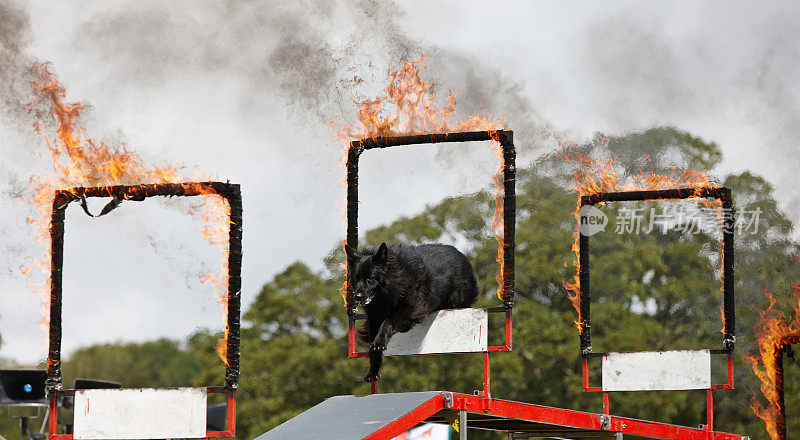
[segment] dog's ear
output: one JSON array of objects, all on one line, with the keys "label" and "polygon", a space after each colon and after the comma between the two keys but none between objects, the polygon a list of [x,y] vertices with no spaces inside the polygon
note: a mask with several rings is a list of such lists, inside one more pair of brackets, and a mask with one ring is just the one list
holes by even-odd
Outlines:
[{"label": "dog's ear", "polygon": [[387,245],[383,241],[375,253],[372,259],[373,263],[377,265],[381,265],[385,264],[387,260],[388,252]]}]

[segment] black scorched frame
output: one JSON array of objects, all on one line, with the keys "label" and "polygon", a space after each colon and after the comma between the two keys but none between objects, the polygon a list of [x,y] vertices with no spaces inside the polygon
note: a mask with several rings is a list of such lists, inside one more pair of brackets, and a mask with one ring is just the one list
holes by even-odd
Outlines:
[{"label": "black scorched frame", "polygon": [[53,201],[50,227],[51,249],[50,298],[49,344],[46,388],[49,393],[62,390],[61,351],[62,321],[62,277],[65,209],[72,202],[91,197],[112,197],[114,205],[124,200],[141,201],[149,197],[160,196],[182,196],[219,195],[229,202],[230,210],[230,222],[228,264],[227,320],[226,324],[228,328],[226,370],[224,385],[220,391],[233,392],[238,387],[239,373],[242,240],[242,203],[240,185],[221,182],[199,182],[197,183],[168,183],[95,187],[80,187],[64,190],[57,190]]},{"label": "black scorched frame", "polygon": [[[348,249],[358,249],[358,169],[360,156],[367,150],[406,145],[482,141],[496,141],[501,145],[503,164],[502,170],[503,186],[503,260],[502,287],[501,292],[502,302],[500,306],[488,308],[489,312],[505,313],[505,345],[488,347],[488,351],[510,351],[512,347],[512,309],[514,301],[514,262],[516,207],[515,182],[516,178],[516,152],[513,142],[513,130],[488,130],[486,131],[438,133],[391,137],[366,138],[352,141],[347,151],[346,176],[347,191],[346,218],[347,230],[346,243]],[[366,317],[362,314],[358,314],[352,296],[350,269],[348,262],[345,295],[346,308],[349,318],[348,357],[367,357],[367,352],[355,352],[355,321]],[[484,359],[484,371],[488,372],[488,360]],[[488,380],[488,373],[484,373],[486,383]]]},{"label": "black scorched frame", "polygon": [[[735,340],[734,265],[734,232],[735,214],[732,202],[731,189],[723,187],[699,188],[683,188],[659,190],[597,193],[581,196],[580,206],[614,202],[702,198],[712,198],[721,200],[724,216],[722,222],[722,249],[723,269],[722,273],[723,293],[723,350],[728,353],[733,351]],[[592,355],[591,337],[590,306],[591,296],[590,289],[589,236],[579,233],[579,266],[581,331],[580,336],[580,350],[583,357]]]}]

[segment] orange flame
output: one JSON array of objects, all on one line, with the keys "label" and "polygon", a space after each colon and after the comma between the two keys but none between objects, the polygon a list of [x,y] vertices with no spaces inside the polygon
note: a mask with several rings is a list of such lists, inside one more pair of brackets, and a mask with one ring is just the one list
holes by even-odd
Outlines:
[{"label": "orange flame", "polygon": [[[49,231],[52,203],[55,190],[62,190],[78,187],[167,183],[184,183],[187,179],[173,166],[146,167],[136,154],[128,151],[124,146],[114,148],[101,141],[94,141],[79,122],[81,112],[86,106],[82,102],[70,103],[65,102],[66,90],[51,71],[49,64],[37,64],[32,67],[35,78],[31,83],[34,93],[30,110],[41,100],[49,105],[52,122],[37,122],[35,129],[47,146],[52,159],[53,172],[46,176],[31,176],[33,194],[31,198],[36,214],[26,219],[27,223],[32,224],[36,231],[36,239],[45,249],[44,257],[40,259],[29,257],[31,264],[23,264],[19,270],[28,277],[32,274],[32,266],[38,267],[42,274],[48,277],[50,269],[50,242]],[[202,208],[199,213],[204,223],[201,233],[210,243],[220,248],[227,257],[230,207],[221,196],[201,197]],[[227,283],[227,267],[223,266],[218,274],[207,274],[202,281],[212,286],[215,295],[222,305],[226,301]],[[29,283],[34,293],[41,294],[43,301],[42,306],[43,326],[48,327],[50,305],[49,284],[49,280],[40,284]],[[195,179],[208,180],[207,176],[198,174]],[[53,124],[55,129],[44,128]]]},{"label": "orange flame", "polygon": [[[624,180],[618,175],[613,166],[613,160],[599,163],[594,159],[580,153],[567,151],[559,153],[565,160],[578,164],[578,168],[574,172],[572,180],[574,189],[582,196],[608,192],[655,190],[682,188],[714,188],[719,187],[710,180],[705,172],[688,169],[683,171],[673,168],[669,174],[658,174],[651,168],[646,171],[639,170],[637,174],[628,179]],[[576,229],[573,235],[573,243],[571,249],[574,255],[573,265],[576,271],[572,282],[567,282],[563,284],[568,293],[569,298],[578,315],[574,323],[579,332],[583,332],[583,322],[581,314],[579,242],[580,234],[579,230],[581,201],[579,197],[576,209],[573,214],[576,220]],[[716,208],[721,208],[721,203],[717,200],[708,202],[702,201]]]},{"label": "orange flame", "polygon": [[756,337],[758,353],[748,353],[745,357],[745,361],[751,363],[754,372],[761,382],[760,389],[769,404],[765,407],[753,396],[750,406],[755,415],[763,420],[770,438],[774,440],[779,439],[779,429],[786,428],[780,426],[778,417],[779,405],[779,395],[782,382],[778,376],[783,373],[778,371],[777,362],[783,351],[790,345],[800,343],[800,281],[792,284],[794,290],[793,295],[797,300],[793,306],[795,316],[791,320],[786,317],[783,312],[774,309],[775,301],[774,297],[766,291],[765,294],[769,300],[769,305],[767,309],[760,312],[760,319],[754,330]]},{"label": "orange flame", "polygon": [[[466,119],[454,120],[456,103],[456,92],[449,91],[444,105],[438,106],[433,82],[425,82],[419,73],[424,67],[424,56],[421,52],[418,59],[405,62],[402,67],[388,72],[388,82],[383,95],[373,99],[356,97],[358,125],[346,125],[337,114],[335,120],[328,124],[328,128],[336,139],[344,145],[339,161],[346,168],[350,140],[358,139],[419,134],[473,131],[494,131],[507,129],[505,116],[476,112]],[[493,178],[496,188],[493,195],[495,202],[492,226],[495,237],[499,244],[497,260],[502,266],[496,278],[498,285],[498,295],[502,300],[503,246],[503,160],[502,148],[496,136],[492,134],[491,148],[498,156],[498,170]],[[340,290],[344,296],[346,287],[344,284]],[[359,83],[360,79],[354,78],[354,82]]]},{"label": "orange flame", "polygon": [[[346,278],[342,283],[338,290],[346,305],[347,286],[348,282]],[[342,240],[342,250],[346,260],[347,254],[346,247],[347,243],[346,240]],[[347,269],[347,263],[343,262],[340,262],[339,265],[346,273]]]},{"label": "orange flame", "polygon": [[360,127],[342,124],[337,114],[336,121],[329,123],[329,128],[337,139],[347,142],[352,139],[357,139],[427,133],[440,133],[460,131],[502,130],[507,124],[503,115],[492,115],[476,112],[467,119],[453,121],[456,103],[456,93],[449,91],[444,106],[438,106],[433,82],[425,82],[420,75],[420,70],[424,68],[424,55],[420,53],[420,59],[405,62],[401,68],[389,71],[385,95],[372,99],[356,97],[357,117],[360,123]]}]

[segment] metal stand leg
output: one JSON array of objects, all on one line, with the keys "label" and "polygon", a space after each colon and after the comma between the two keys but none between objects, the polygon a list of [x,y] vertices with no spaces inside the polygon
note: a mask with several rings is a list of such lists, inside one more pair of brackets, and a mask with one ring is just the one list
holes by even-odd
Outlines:
[{"label": "metal stand leg", "polygon": [[714,421],[713,410],[713,397],[712,390],[708,388],[707,393],[707,412],[706,416],[707,418],[706,429],[710,431],[714,431],[714,426],[713,419]]},{"label": "metal stand leg", "polygon": [[491,397],[490,376],[490,366],[489,353],[484,351],[483,356],[483,385],[482,396],[487,398]]},{"label": "metal stand leg", "polygon": [[459,440],[467,440],[467,413],[464,409],[459,412]]}]

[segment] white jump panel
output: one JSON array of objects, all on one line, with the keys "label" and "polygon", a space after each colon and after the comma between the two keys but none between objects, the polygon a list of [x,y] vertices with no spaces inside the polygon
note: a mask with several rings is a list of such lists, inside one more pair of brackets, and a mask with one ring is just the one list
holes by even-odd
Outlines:
[{"label": "white jump panel", "polygon": [[488,344],[487,340],[488,314],[486,309],[467,308],[459,309],[442,310],[430,316],[423,322],[415,326],[409,332],[396,334],[391,338],[384,355],[390,356],[403,355],[472,352],[482,352],[487,351]]},{"label": "white jump panel", "polygon": [[624,353],[609,353],[603,356],[602,363],[602,391],[639,391],[708,389],[711,385],[711,356],[709,350],[693,351],[638,352]]},{"label": "white jump panel", "polygon": [[165,389],[137,388],[135,389],[100,389],[76,390],[75,395],[74,420],[74,439],[114,440],[119,439],[205,438],[207,397],[206,388],[179,388]]}]

